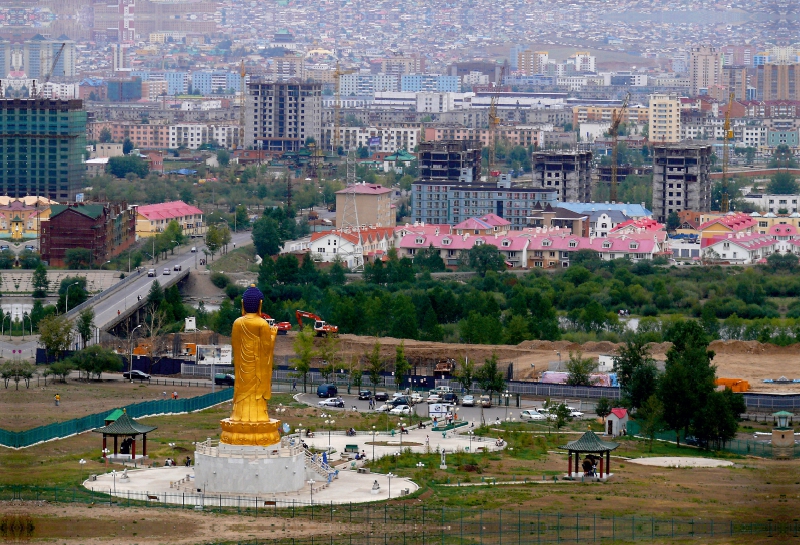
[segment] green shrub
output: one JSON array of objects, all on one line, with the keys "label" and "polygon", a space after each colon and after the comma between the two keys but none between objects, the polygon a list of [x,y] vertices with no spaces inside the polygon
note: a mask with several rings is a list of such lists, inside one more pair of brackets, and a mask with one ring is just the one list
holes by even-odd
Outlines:
[{"label": "green shrub", "polygon": [[223,274],[215,272],[211,274],[210,280],[215,286],[221,289],[224,289],[231,283],[230,278]]}]

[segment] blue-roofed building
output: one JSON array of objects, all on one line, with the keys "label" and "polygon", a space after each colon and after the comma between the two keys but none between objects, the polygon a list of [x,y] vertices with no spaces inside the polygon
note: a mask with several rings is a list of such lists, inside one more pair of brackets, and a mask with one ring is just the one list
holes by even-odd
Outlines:
[{"label": "blue-roofed building", "polygon": [[570,210],[577,213],[591,215],[596,212],[607,211],[617,211],[632,219],[637,219],[645,217],[649,218],[652,217],[652,212],[644,207],[643,204],[615,203],[616,204],[598,203],[585,203],[563,202],[558,205],[561,208]]},{"label": "blue-roofed building", "polygon": [[167,82],[168,89],[167,94],[172,96],[185,94],[188,92],[189,76],[187,72],[170,71],[164,73],[164,78]]}]

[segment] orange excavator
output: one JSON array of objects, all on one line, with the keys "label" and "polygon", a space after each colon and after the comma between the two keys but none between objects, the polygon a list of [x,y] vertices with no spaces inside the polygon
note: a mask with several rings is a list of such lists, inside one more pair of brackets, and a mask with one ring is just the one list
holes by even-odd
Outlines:
[{"label": "orange excavator", "polygon": [[276,323],[275,319],[271,318],[268,314],[262,313],[261,317],[268,322],[271,327],[278,327],[278,335],[286,335],[288,331],[292,330],[292,326],[290,322],[280,322]]},{"label": "orange excavator", "polygon": [[296,310],[296,316],[299,327],[302,328],[302,319],[306,318],[314,321],[313,329],[318,337],[338,336],[338,326],[328,324],[318,316],[312,313],[300,310]]}]

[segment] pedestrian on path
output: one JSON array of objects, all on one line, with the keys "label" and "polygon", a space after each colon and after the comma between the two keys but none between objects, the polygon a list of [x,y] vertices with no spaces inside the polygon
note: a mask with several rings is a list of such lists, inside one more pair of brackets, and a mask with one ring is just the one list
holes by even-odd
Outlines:
[{"label": "pedestrian on path", "polygon": [[295,380],[293,380],[292,385],[292,391],[297,391],[297,381]]},{"label": "pedestrian on path", "polygon": [[60,395],[58,394],[57,393],[54,397],[55,406],[59,406],[60,404]]},{"label": "pedestrian on path", "polygon": [[426,435],[425,443],[426,449],[429,447],[429,435]]}]

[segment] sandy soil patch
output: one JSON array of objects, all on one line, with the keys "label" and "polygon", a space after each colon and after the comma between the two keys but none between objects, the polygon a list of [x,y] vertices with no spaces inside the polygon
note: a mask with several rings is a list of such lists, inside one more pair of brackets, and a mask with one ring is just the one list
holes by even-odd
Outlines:
[{"label": "sandy soil patch", "polygon": [[628,460],[631,463],[648,466],[672,468],[678,467],[683,468],[687,467],[696,468],[726,467],[734,465],[731,461],[712,459],[713,458],[691,457],[650,457],[646,458],[639,458]]}]

